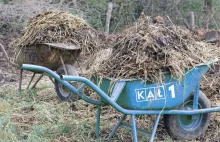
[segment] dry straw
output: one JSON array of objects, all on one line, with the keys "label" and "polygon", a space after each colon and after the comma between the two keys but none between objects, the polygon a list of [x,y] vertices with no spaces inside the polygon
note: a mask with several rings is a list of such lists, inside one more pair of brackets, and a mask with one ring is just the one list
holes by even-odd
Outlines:
[{"label": "dry straw", "polygon": [[[163,82],[163,72],[170,72],[172,77],[182,79],[185,69],[195,68],[196,64],[204,63],[214,58],[213,52],[217,49],[206,47],[210,45],[203,42],[197,42],[191,37],[191,33],[187,30],[184,30],[172,24],[171,25],[158,22],[156,22],[149,17],[141,17],[134,23],[126,28],[118,34],[107,36],[100,32],[98,32],[87,24],[83,19],[69,13],[61,12],[48,12],[37,15],[30,20],[24,31],[24,35],[13,42],[12,45],[18,47],[28,46],[33,44],[49,42],[55,43],[59,42],[66,43],[73,43],[80,46],[84,53],[92,55],[93,56],[87,56],[89,65],[87,74],[92,75],[96,75],[100,77],[109,77],[118,79],[122,78],[131,79],[140,79],[153,82]],[[110,50],[106,50],[106,48],[111,48]],[[92,53],[97,52],[97,55]]]},{"label": "dry straw", "polygon": [[214,58],[212,53],[211,48],[206,48],[207,44],[203,43],[196,42],[193,38],[190,37],[190,32],[182,29],[173,25],[166,25],[162,23],[153,23],[152,19],[148,17],[141,17],[137,22],[123,30],[117,37],[114,42],[114,46],[112,48],[112,53],[108,60],[104,60],[101,64],[99,62],[99,68],[96,67],[91,73],[102,77],[121,78],[132,79],[130,78],[141,79],[146,81],[157,82],[163,82],[163,73],[169,71],[173,78],[183,79],[185,69],[189,69],[194,68],[197,64],[204,63]]},{"label": "dry straw", "polygon": [[84,52],[88,53],[94,51],[100,44],[99,36],[96,30],[94,29],[86,23],[83,19],[69,13],[64,12],[60,12],[50,11],[52,12],[48,12],[40,14],[36,16],[29,20],[29,21],[26,28],[25,28],[23,36],[15,40],[12,44],[12,46],[16,47],[20,47],[27,46],[40,43],[72,43],[80,46]]}]

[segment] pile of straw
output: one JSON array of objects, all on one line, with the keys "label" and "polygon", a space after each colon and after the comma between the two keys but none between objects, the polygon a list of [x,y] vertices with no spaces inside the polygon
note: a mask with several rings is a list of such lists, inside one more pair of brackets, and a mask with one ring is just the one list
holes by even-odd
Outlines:
[{"label": "pile of straw", "polygon": [[97,67],[90,71],[90,74],[95,74],[101,77],[108,77],[120,79],[120,78],[133,79],[141,79],[146,81],[155,82],[163,82],[163,72],[170,72],[172,77],[180,79],[184,76],[184,69],[190,69],[196,66],[196,64],[204,63],[214,58],[211,49],[206,47],[207,44],[195,41],[194,39],[190,37],[190,33],[179,28],[172,24],[170,25],[166,25],[162,23],[153,23],[151,18],[147,17],[142,17],[132,25],[121,32],[116,39],[112,48],[112,52],[110,57],[106,60],[101,63],[97,69]]},{"label": "pile of straw", "polygon": [[[218,61],[213,67],[212,65],[212,69],[208,69],[210,70],[205,74],[205,78],[201,81],[201,88],[204,93],[209,97],[211,98],[209,99],[217,100],[215,99],[220,99],[220,95],[219,97],[220,91],[220,82],[219,84],[220,80],[220,61]],[[212,53],[216,55],[217,55],[218,59],[220,59],[220,51],[219,47],[213,46],[208,47],[211,48],[216,51],[214,52],[216,53]]]},{"label": "pile of straw", "polygon": [[52,12],[48,12],[40,14],[34,17],[28,22],[27,26],[24,31],[24,35],[21,37],[15,40],[12,44],[12,46],[16,47],[20,47],[41,43],[71,43],[75,44],[79,46],[86,52],[90,52],[97,48],[100,44],[99,35],[95,29],[94,29],[90,26],[82,19],[76,16],[69,13],[63,12],[58,12],[50,11]]}]

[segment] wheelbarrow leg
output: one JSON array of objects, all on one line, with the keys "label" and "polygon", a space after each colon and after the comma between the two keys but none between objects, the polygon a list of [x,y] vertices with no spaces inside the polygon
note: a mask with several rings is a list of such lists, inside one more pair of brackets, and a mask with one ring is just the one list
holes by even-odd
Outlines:
[{"label": "wheelbarrow leg", "polygon": [[27,87],[27,89],[28,89],[30,85],[33,80],[33,78],[34,78],[36,73],[35,72],[32,76],[32,77]]},{"label": "wheelbarrow leg", "polygon": [[193,107],[194,111],[196,109],[198,109],[198,105],[199,95],[199,82],[194,89],[194,94]]},{"label": "wheelbarrow leg", "polygon": [[132,128],[133,142],[137,142],[137,135],[136,126],[135,115],[131,115]]},{"label": "wheelbarrow leg", "polygon": [[107,140],[109,140],[114,134],[121,124],[124,119],[125,119],[127,115],[125,114],[123,114],[123,115],[118,122],[109,135],[106,139]]},{"label": "wheelbarrow leg", "polygon": [[54,83],[52,84],[55,84],[54,80],[49,76],[48,75],[49,79]]},{"label": "wheelbarrow leg", "polygon": [[31,88],[31,89],[35,88],[37,84],[44,75],[45,74],[41,74],[37,80]]},{"label": "wheelbarrow leg", "polygon": [[158,114],[155,122],[154,125],[150,139],[150,142],[153,142],[156,132],[159,121],[161,114],[159,114],[159,116]]},{"label": "wheelbarrow leg", "polygon": [[96,133],[95,131],[96,135],[96,138],[100,137],[99,136],[100,122],[100,117],[101,105],[98,105],[96,115]]},{"label": "wheelbarrow leg", "polygon": [[[194,110],[198,109],[199,103],[198,102],[199,98],[199,94],[200,84],[198,83],[194,89],[194,93],[193,106],[193,110]],[[195,115],[193,115],[192,118],[194,120],[196,120],[197,116]]]},{"label": "wheelbarrow leg", "polygon": [[22,79],[23,69],[22,70],[21,68],[20,73],[19,80],[20,78],[19,83],[19,89],[18,90],[20,94],[21,92]]}]

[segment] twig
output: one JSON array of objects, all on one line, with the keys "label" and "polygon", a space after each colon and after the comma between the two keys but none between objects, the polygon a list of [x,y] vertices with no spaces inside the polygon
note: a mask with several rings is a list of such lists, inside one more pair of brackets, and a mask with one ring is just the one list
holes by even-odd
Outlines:
[{"label": "twig", "polygon": [[3,53],[8,63],[15,67],[19,68],[21,67],[17,64],[11,61],[9,57],[8,56],[7,52],[6,52],[4,47],[0,42],[0,46]]}]

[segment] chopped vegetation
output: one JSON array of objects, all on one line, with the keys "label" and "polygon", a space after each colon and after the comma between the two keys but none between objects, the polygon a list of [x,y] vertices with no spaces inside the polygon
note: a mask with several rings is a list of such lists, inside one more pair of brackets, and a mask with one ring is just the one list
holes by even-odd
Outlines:
[{"label": "chopped vegetation", "polygon": [[27,26],[24,31],[24,34],[19,38],[14,41],[11,45],[15,47],[20,47],[41,43],[71,43],[79,46],[83,49],[82,51],[86,52],[90,52],[96,49],[101,44],[99,38],[97,31],[87,24],[86,21],[79,17],[75,15],[68,13],[64,12],[60,12],[50,11],[52,12],[48,12],[40,14],[30,19]]},{"label": "chopped vegetation", "polygon": [[[146,81],[155,82],[163,82],[163,72],[170,72],[173,78],[182,79],[185,69],[190,69],[196,67],[197,64],[206,63],[206,62],[215,58],[213,54],[215,50],[207,47],[210,45],[202,42],[196,42],[191,36],[190,31],[182,29],[172,24],[165,24],[160,22],[156,22],[149,17],[141,17],[138,21],[134,23],[130,26],[123,30],[115,39],[110,56],[106,59],[99,63],[98,68],[94,61],[91,65],[91,68],[95,67],[93,71],[89,71],[90,74],[95,74],[102,77],[109,77],[119,79],[141,79]],[[101,60],[102,60],[102,56],[95,56]]]}]

